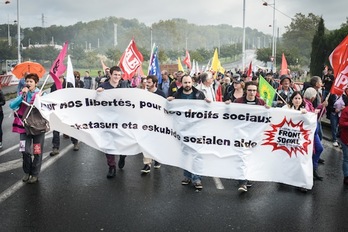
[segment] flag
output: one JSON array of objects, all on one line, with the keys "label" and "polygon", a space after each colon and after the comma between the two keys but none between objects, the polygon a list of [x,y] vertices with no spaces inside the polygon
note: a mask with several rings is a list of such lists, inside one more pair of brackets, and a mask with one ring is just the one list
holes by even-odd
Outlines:
[{"label": "flag", "polygon": [[150,57],[150,65],[148,73],[150,75],[156,75],[158,79],[158,84],[162,83],[162,77],[159,63],[158,56],[158,48],[156,45],[153,49],[152,53],[152,57]]},{"label": "flag", "polygon": [[197,74],[201,72],[200,71],[198,61],[196,61],[196,72]]},{"label": "flag", "polygon": [[247,76],[250,82],[252,79],[252,60],[249,65],[248,71],[247,72]]},{"label": "flag", "polygon": [[104,75],[106,75],[106,72],[105,71],[108,67],[104,64],[103,60],[100,60],[101,62],[102,67]]},{"label": "flag", "polygon": [[49,72],[55,83],[57,89],[61,89],[62,88],[62,84],[59,79],[59,76],[63,74],[66,70],[66,66],[63,63],[67,52],[68,46],[68,42],[65,42],[65,43],[61,51],[56,59],[52,65],[50,72]]},{"label": "flag", "polygon": [[281,66],[280,75],[288,75],[288,66],[287,61],[285,57],[284,53],[282,53],[282,61]]},{"label": "flag", "polygon": [[334,78],[335,76],[334,82],[329,93],[341,95],[344,91],[344,90],[347,86],[348,82],[348,36],[346,36],[344,40],[339,44],[329,56],[329,60],[334,72]]},{"label": "flag", "polygon": [[259,83],[258,90],[261,98],[265,101],[268,106],[272,106],[272,104],[274,97],[276,93],[275,89],[260,75],[259,78]]},{"label": "flag", "polygon": [[68,55],[67,69],[66,78],[66,83],[70,82],[75,88],[75,79],[73,71],[73,68],[71,60],[70,55]]},{"label": "flag", "polygon": [[141,53],[138,50],[135,43],[134,39],[132,39],[129,44],[125,51],[120,59],[119,65],[123,72],[123,79],[130,80],[134,75],[137,70],[137,68],[141,65],[143,61],[143,57]]},{"label": "flag", "polygon": [[186,55],[183,61],[184,65],[185,63],[187,67],[189,69],[191,69],[191,66],[190,55],[187,49],[186,51]]},{"label": "flag", "polygon": [[192,63],[194,64],[193,65],[191,71],[190,70],[190,75],[191,77],[194,76],[194,75],[196,71],[196,64],[194,59]]},{"label": "flag", "polygon": [[217,49],[215,49],[212,61],[211,70],[215,71],[215,73],[219,72],[224,73],[225,71],[226,70],[222,67],[220,62],[218,58],[218,54]]},{"label": "flag", "polygon": [[184,71],[184,70],[179,57],[178,58],[178,71]]}]

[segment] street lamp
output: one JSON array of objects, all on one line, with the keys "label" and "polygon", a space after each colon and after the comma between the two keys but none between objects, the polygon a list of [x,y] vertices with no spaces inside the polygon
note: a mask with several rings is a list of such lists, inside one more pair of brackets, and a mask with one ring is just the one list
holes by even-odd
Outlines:
[{"label": "street lamp", "polygon": [[[19,18],[20,12],[20,0],[17,0],[17,43],[18,59],[18,63],[21,63],[21,59],[20,46],[21,46],[20,41],[21,41],[20,36],[20,22]],[[5,4],[10,4],[10,1],[5,1]]]},{"label": "street lamp", "polygon": [[273,72],[275,71],[276,63],[276,59],[275,55],[276,57],[275,42],[276,44],[275,35],[275,8],[276,10],[275,5],[275,0],[274,0],[273,4],[270,4],[266,2],[263,3],[264,6],[272,6],[273,8],[273,26],[272,43],[272,56],[273,62],[272,60],[273,64],[272,70]]}]

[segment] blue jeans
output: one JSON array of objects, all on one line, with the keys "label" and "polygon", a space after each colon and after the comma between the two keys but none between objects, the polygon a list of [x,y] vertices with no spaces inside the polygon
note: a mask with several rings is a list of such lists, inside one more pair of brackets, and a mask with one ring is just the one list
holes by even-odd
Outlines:
[{"label": "blue jeans", "polygon": [[337,141],[338,124],[339,118],[337,113],[331,113],[330,116],[331,132],[332,136],[332,140],[333,142]]},{"label": "blue jeans", "polygon": [[343,157],[343,161],[342,165],[343,173],[344,177],[348,177],[348,145],[344,144],[340,139],[341,146],[342,144]]},{"label": "blue jeans", "polygon": [[317,126],[314,136],[314,140],[313,138],[314,143],[314,147],[312,159],[313,164],[313,168],[315,171],[318,167],[318,163],[320,156],[323,151],[323,147],[318,133],[319,131],[319,127]]},{"label": "blue jeans", "polygon": [[201,180],[201,176],[199,175],[194,174],[186,170],[184,170],[184,177],[185,177],[190,180],[194,183],[200,182]]}]

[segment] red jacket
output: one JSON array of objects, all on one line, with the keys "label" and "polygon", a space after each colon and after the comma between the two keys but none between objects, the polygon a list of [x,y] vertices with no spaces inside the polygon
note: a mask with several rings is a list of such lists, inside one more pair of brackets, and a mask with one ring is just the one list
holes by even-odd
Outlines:
[{"label": "red jacket", "polygon": [[345,144],[348,145],[348,107],[345,107],[342,111],[339,119],[340,137],[341,141]]}]

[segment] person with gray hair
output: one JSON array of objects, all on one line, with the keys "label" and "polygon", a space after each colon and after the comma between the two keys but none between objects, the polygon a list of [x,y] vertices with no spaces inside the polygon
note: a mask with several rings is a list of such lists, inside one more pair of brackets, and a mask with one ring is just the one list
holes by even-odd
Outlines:
[{"label": "person with gray hair", "polygon": [[323,177],[319,175],[318,170],[318,165],[321,153],[323,152],[323,146],[320,139],[319,135],[320,125],[320,115],[322,115],[325,110],[325,106],[324,108],[322,104],[316,108],[312,105],[315,100],[317,95],[317,90],[312,87],[308,87],[310,88],[307,88],[304,94],[305,110],[306,108],[307,112],[311,112],[315,113],[319,115],[318,117],[317,126],[314,134],[314,138],[313,140],[314,144],[312,160],[313,166],[313,176],[314,180],[318,180],[322,181]]},{"label": "person with gray hair", "polygon": [[205,72],[200,75],[201,85],[200,83],[197,87],[197,89],[203,92],[208,101],[213,102],[211,101],[216,101],[216,93],[214,88],[213,87],[214,80],[213,78],[213,74],[210,72]]}]

